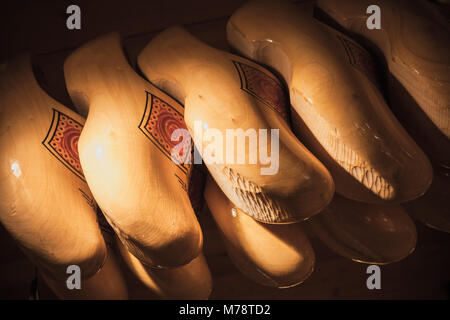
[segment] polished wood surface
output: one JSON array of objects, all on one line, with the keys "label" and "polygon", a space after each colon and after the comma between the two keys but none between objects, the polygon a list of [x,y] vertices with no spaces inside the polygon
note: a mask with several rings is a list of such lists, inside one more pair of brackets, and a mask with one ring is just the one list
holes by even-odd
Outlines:
[{"label": "polished wood surface", "polygon": [[205,191],[205,198],[210,211],[222,236],[223,241],[228,254],[233,263],[245,276],[262,285],[280,288],[292,287],[301,283],[307,279],[314,270],[315,256],[310,243],[302,228],[302,223],[283,225],[270,225],[256,221],[237,208],[223,193],[211,177],[208,177]]},{"label": "polished wood surface", "polygon": [[[80,137],[79,145],[80,159],[87,181],[94,196],[106,218],[128,250],[146,264],[158,266],[177,266],[185,264],[199,255],[202,245],[202,233],[186,192],[190,167],[177,164],[166,149],[170,145],[171,130],[182,126],[182,111],[183,107],[139,76],[129,65],[122,49],[119,35],[114,33],[98,38],[84,45],[72,53],[64,63],[64,72],[68,91],[78,110],[83,114],[87,114],[87,121]],[[161,112],[156,124],[152,124],[154,105],[158,108],[170,110],[170,114]]]},{"label": "polished wood surface", "polygon": [[[8,3],[8,10],[0,11],[6,18],[0,19],[2,43],[9,43],[0,53],[2,57],[25,50],[31,50],[39,54],[33,60],[42,70],[49,92],[66,106],[73,106],[70,97],[66,94],[62,68],[65,58],[78,46],[105,32],[116,30],[123,34],[125,51],[129,54],[131,65],[136,65],[135,58],[142,48],[152,39],[159,29],[167,27],[174,23],[185,23],[188,30],[201,40],[221,50],[229,50],[226,40],[225,28],[228,16],[243,1],[228,1],[220,4],[205,1],[172,3],[166,4],[171,14],[161,14],[160,3],[153,1],[129,1],[130,9],[125,15],[122,6],[102,6],[102,2],[82,1],[77,2],[82,9],[85,24],[80,31],[72,32],[65,29],[65,10],[67,5],[63,2],[43,4],[36,2],[30,9],[20,1]],[[229,258],[222,243],[221,236],[206,206],[198,216],[204,235],[205,256],[211,271],[214,284],[211,299],[374,299],[445,299],[450,297],[448,289],[450,261],[448,253],[449,235],[429,228],[417,221],[418,239],[416,250],[405,259],[397,263],[382,266],[382,290],[368,290],[365,285],[367,277],[365,265],[359,264],[333,253],[318,239],[312,235],[310,241],[316,253],[316,264],[314,273],[302,285],[282,290],[259,285],[242,275]],[[34,267],[0,226],[0,299],[28,299],[31,282],[34,276]],[[122,269],[126,279],[131,299],[153,298],[148,289],[123,264]],[[55,298],[39,279],[39,293],[41,299]],[[20,6],[20,19],[14,14]]]},{"label": "polished wood surface", "polygon": [[410,202],[404,204],[404,206],[411,215],[416,219],[424,223],[430,227],[449,233],[450,233],[450,215],[449,211],[450,191],[450,172],[447,170],[442,168],[436,167],[434,171],[434,177],[432,185],[426,194],[422,197]]},{"label": "polished wood surface", "polygon": [[0,221],[34,263],[46,274],[56,279],[65,279],[67,265],[78,264],[83,271],[83,277],[87,278],[98,272],[106,258],[106,247],[96,219],[95,204],[78,162],[77,143],[84,119],[49,96],[38,84],[33,73],[30,56],[22,55],[1,65],[0,78],[0,144],[1,148],[0,161]]},{"label": "polished wood surface", "polygon": [[448,6],[439,7],[425,1],[406,1],[402,0],[396,1],[383,0],[370,2],[379,6],[383,14],[383,22],[380,30],[368,30],[365,26],[366,17],[363,11],[370,1],[342,1],[338,7],[334,1],[324,1],[317,2],[317,7],[327,15],[324,20],[328,23],[334,23],[348,33],[359,38],[373,52],[377,53],[382,65],[386,65],[388,76],[388,83],[387,87],[392,109],[418,144],[422,147],[437,166],[446,168],[450,167],[450,46],[448,40],[450,33],[450,22],[444,18],[446,12],[448,17]]},{"label": "polished wood surface", "polygon": [[286,1],[278,2],[267,1],[250,1],[234,12],[227,25],[227,34],[230,45],[243,55],[274,68],[285,80],[289,89],[293,113],[293,125],[300,139],[327,167],[333,175],[338,193],[353,200],[372,203],[400,203],[414,199],[425,193],[432,180],[432,170],[428,159],[406,132],[391,112],[378,89],[370,59],[366,52],[351,39],[320,23],[312,17],[311,6],[299,7]]}]

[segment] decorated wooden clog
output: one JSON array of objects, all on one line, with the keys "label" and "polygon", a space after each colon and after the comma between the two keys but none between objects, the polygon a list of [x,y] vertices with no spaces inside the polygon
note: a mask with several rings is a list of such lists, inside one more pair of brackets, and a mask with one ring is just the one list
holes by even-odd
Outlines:
[{"label": "decorated wooden clog", "polygon": [[375,205],[356,202],[336,195],[330,205],[322,212],[305,223],[305,227],[312,231],[331,249],[338,254],[358,262],[373,264],[385,264],[399,261],[413,252],[416,246],[417,234],[415,224],[400,205]]}]

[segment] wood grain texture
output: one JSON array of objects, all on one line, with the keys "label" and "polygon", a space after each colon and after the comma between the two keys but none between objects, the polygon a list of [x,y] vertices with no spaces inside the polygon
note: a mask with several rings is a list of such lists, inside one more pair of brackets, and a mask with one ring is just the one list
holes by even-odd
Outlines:
[{"label": "wood grain texture", "polygon": [[[207,151],[209,142],[196,132],[196,122],[217,130],[226,138],[226,129],[256,130],[279,129],[279,169],[272,174],[264,175],[260,173],[267,166],[258,161],[254,164],[250,163],[250,152],[246,153],[246,164],[228,161],[229,155],[237,160],[237,148],[227,154],[226,148],[227,143],[222,143],[223,150],[216,151],[228,157],[214,162],[206,162],[208,169],[220,187],[236,206],[257,220],[268,223],[287,223],[302,220],[315,214],[328,204],[334,191],[334,184],[327,170],[294,136],[285,120],[278,113],[283,92],[281,88],[269,87],[272,91],[264,91],[266,86],[271,86],[270,81],[277,84],[276,78],[267,71],[252,62],[208,46],[197,39],[181,28],[175,27],[163,31],[145,47],[138,58],[139,67],[150,81],[185,104],[185,114],[186,124],[197,147]],[[250,88],[244,71],[240,69],[244,64],[248,70],[255,69],[259,77],[256,82],[257,88],[272,95],[265,98],[253,92],[256,88]],[[267,151],[271,148],[271,141],[267,138]],[[261,153],[261,144],[257,153]]]},{"label": "wood grain texture", "polygon": [[64,63],[64,71],[68,92],[81,113],[88,113],[87,121],[79,142],[80,159],[88,183],[98,203],[109,222],[127,249],[147,265],[175,266],[184,265],[199,255],[202,245],[202,234],[187,194],[188,174],[190,168],[178,164],[170,155],[171,143],[171,133],[183,124],[183,107],[139,76],[129,65],[124,55],[118,34],[108,34],[86,44],[71,54]]},{"label": "wood grain texture", "polygon": [[335,195],[331,204],[321,213],[306,222],[305,226],[311,230],[333,251],[353,261],[371,264],[386,264],[400,261],[412,253],[416,247],[417,235],[415,224],[400,205],[386,206],[366,204],[357,202]]},{"label": "wood grain texture", "polygon": [[337,192],[353,200],[375,203],[391,202],[400,203],[419,197],[428,189],[432,179],[432,170],[428,159],[407,134],[388,108],[374,81],[373,68],[368,54],[351,39],[313,20],[310,6],[298,7],[287,2],[254,1],[246,4],[236,11],[227,23],[228,42],[243,55],[272,67],[282,75],[289,88],[293,114],[294,130],[307,147],[328,167],[334,177]]},{"label": "wood grain texture", "polygon": [[234,206],[217,185],[212,178],[208,177],[205,192],[205,200],[221,234],[227,253],[234,264],[245,276],[262,285],[281,288],[291,287],[299,284],[306,280],[313,272],[315,260],[314,252],[307,238],[302,229],[301,223],[285,225],[268,225],[256,221]]},{"label": "wood grain texture", "polygon": [[[328,14],[339,26],[352,33],[363,38],[368,44],[381,52],[390,72],[400,86],[389,85],[390,91],[390,96],[398,95],[401,90],[406,91],[417,105],[395,99],[396,104],[392,104],[392,108],[404,119],[408,119],[405,124],[409,124],[411,132],[418,131],[423,145],[440,164],[448,167],[450,163],[450,102],[450,47],[448,40],[450,33],[450,23],[431,6],[424,1],[391,1],[387,0],[373,1],[341,1],[338,6],[336,1],[318,0],[318,7]],[[380,30],[369,30],[366,26],[366,18],[365,10],[369,4],[378,5],[382,13],[383,19]]]},{"label": "wood grain texture", "polygon": [[83,271],[83,277],[89,277],[98,272],[106,259],[106,247],[97,222],[95,210],[95,203],[80,170],[77,149],[78,138],[84,121],[82,117],[60,104],[45,93],[39,86],[33,74],[30,57],[25,55],[1,65],[0,78],[0,144],[1,148],[0,191],[0,221],[36,265],[46,274],[57,279],[66,278],[67,265],[78,264]]},{"label": "wood grain texture", "polygon": [[[204,235],[205,256],[215,282],[211,299],[409,299],[449,299],[450,293],[446,287],[449,283],[450,256],[447,254],[450,243],[450,235],[428,228],[421,223],[417,223],[418,237],[417,249],[403,261],[382,267],[382,291],[367,290],[365,283],[367,277],[366,270],[367,266],[356,263],[336,254],[330,250],[319,240],[315,238],[310,239],[317,256],[315,271],[302,285],[282,290],[260,285],[244,276],[234,265],[228,256],[222,242],[220,233],[206,205],[199,218]],[[4,25],[0,30],[6,36],[0,41],[3,46],[0,54],[10,55],[25,50],[41,53],[35,57],[34,62],[42,69],[49,92],[66,106],[71,106],[72,102],[66,92],[62,67],[64,59],[71,53],[71,49],[102,33],[117,30],[124,34],[124,45],[135,66],[133,59],[154,36],[158,30],[148,26],[150,22],[160,24],[161,28],[169,26],[167,16],[155,11],[155,16],[149,21],[149,11],[136,6],[136,13],[132,14],[121,6],[112,6],[108,14],[85,7],[81,0],[81,7],[90,21],[88,27],[76,32],[68,32],[65,28],[65,14],[60,14],[60,22],[56,23],[54,10],[34,1],[35,5],[29,6],[23,1],[10,2],[10,7],[0,12],[9,18],[0,20]],[[15,245],[0,225],[0,298],[5,299],[27,299],[34,274],[34,267]],[[215,20],[210,14],[211,10],[207,6],[218,6],[217,2],[207,2],[200,12],[206,12],[204,19],[199,19],[196,24],[186,26],[187,30],[206,43],[222,50],[229,50],[226,41],[225,28],[227,17]],[[123,272],[126,277],[130,299],[141,299],[156,298],[124,265]],[[177,6],[185,22],[192,16],[190,1],[178,1]],[[39,278],[39,293],[41,299],[56,298]],[[35,19],[39,19],[38,27],[32,27],[26,22]],[[431,207],[424,207],[425,213],[433,213]],[[157,1],[145,1],[146,5],[150,6]],[[128,1],[131,11],[135,1]],[[55,32],[64,32],[63,36],[55,36]],[[178,22],[181,17],[174,16],[174,21]],[[136,28],[127,33],[127,28]],[[62,6],[60,12],[65,10],[66,6]],[[97,6],[98,2],[88,1]]]},{"label": "wood grain texture", "polygon": [[[163,29],[175,24],[195,25],[230,15],[238,6],[242,4],[244,0],[232,0],[213,3],[206,0],[190,0],[184,3],[178,0],[154,1],[130,0],[125,5],[121,2],[80,0],[76,2],[65,0],[56,2],[50,1],[43,1],[21,0],[23,1],[5,3],[0,13],[0,43],[5,44],[0,52],[0,60],[6,59],[32,48],[35,54],[48,54],[75,49],[93,38],[112,31],[120,32],[126,38],[137,37]],[[66,12],[67,6],[77,4],[81,10],[81,30],[69,30],[66,26],[66,20],[69,16]],[[16,37],[9,36],[12,29]]]}]

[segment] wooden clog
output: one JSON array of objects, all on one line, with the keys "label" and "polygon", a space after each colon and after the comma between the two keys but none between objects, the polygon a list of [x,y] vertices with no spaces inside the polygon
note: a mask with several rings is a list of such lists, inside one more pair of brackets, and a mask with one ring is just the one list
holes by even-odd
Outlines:
[{"label": "wooden clog", "polygon": [[391,113],[378,89],[370,58],[365,50],[347,37],[313,19],[310,12],[288,2],[253,1],[245,4],[234,13],[227,24],[227,38],[232,47],[245,56],[272,67],[280,73],[288,85],[293,108],[292,117],[294,130],[302,141],[327,167],[333,175],[338,193],[350,199],[371,203],[404,202],[418,197],[427,191],[432,179],[432,172],[430,162]]},{"label": "wooden clog", "polygon": [[172,268],[152,268],[144,265],[125,248],[118,239],[117,244],[121,255],[126,264],[135,276],[156,296],[161,299],[205,300],[209,298],[212,290],[212,277],[203,254],[200,255],[186,265]]},{"label": "wooden clog", "polygon": [[84,119],[49,96],[39,85],[34,76],[30,56],[24,55],[0,65],[0,221],[36,266],[50,278],[64,282],[67,277],[66,270],[69,265],[76,264],[81,268],[83,278],[88,278],[97,273],[106,260],[106,246],[98,225],[96,215],[96,204],[87,185],[79,162],[77,144],[84,123]]},{"label": "wooden clog", "polygon": [[[443,17],[436,14],[436,8],[432,8],[423,1],[397,0],[346,0],[342,1],[320,0],[317,5],[342,28],[366,41],[368,46],[375,51],[379,51],[386,63],[390,74],[389,95],[391,99],[391,107],[399,118],[419,144],[439,165],[450,166],[450,45],[448,40],[450,36],[450,24]],[[377,5],[381,12],[381,29],[369,30],[366,25],[368,17],[366,10],[369,5]]]},{"label": "wooden clog", "polygon": [[[88,183],[98,203],[110,224],[129,251],[146,265],[175,266],[184,265],[199,255],[202,245],[202,234],[187,193],[190,171],[190,166],[172,158],[171,153],[172,148],[177,142],[171,141],[171,135],[174,130],[184,127],[182,106],[140,77],[129,65],[123,52],[119,35],[114,33],[98,38],[84,45],[72,53],[65,62],[64,69],[68,92],[79,111],[84,114],[88,114],[86,124],[79,141],[80,160]],[[191,153],[189,148],[185,153]]]},{"label": "wooden clog", "polygon": [[336,195],[330,205],[322,212],[305,223],[306,227],[311,230],[331,249],[338,254],[358,262],[373,264],[384,264],[396,262],[406,257],[414,251],[417,240],[417,231],[414,223],[401,206],[397,205],[386,206],[360,203]]},{"label": "wooden clog", "polygon": [[315,255],[307,237],[303,232],[301,223],[282,225],[264,224],[256,221],[244,213],[232,203],[224,194],[211,177],[208,177],[205,191],[205,198],[211,213],[221,233],[228,254],[235,265],[243,274],[254,281],[263,285],[282,288],[298,285],[310,276],[314,269]]},{"label": "wooden clog", "polygon": [[[185,105],[185,121],[197,148],[206,152],[212,141],[198,131],[213,129],[222,137],[226,137],[227,130],[243,129],[243,132],[264,130],[279,129],[279,167],[270,174],[262,173],[269,166],[256,159],[252,164],[250,158],[256,155],[246,149],[245,163],[238,163],[237,159],[238,147],[227,153],[227,143],[222,142],[222,148],[218,148],[216,162],[205,162],[210,172],[222,190],[235,206],[256,220],[267,223],[289,223],[303,220],[322,210],[329,202],[334,192],[334,185],[331,177],[326,169],[294,136],[285,120],[287,115],[279,112],[287,105],[281,84],[270,72],[250,61],[208,46],[197,39],[181,28],[172,27],[159,34],[143,49],[138,58],[138,65],[148,79]],[[271,138],[265,137],[267,144],[259,147],[258,154],[269,151],[274,144]]]}]

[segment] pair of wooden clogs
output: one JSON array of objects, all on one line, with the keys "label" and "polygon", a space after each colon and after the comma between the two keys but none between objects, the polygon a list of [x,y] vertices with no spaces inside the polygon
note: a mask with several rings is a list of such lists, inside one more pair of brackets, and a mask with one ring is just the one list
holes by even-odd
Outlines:
[{"label": "pair of wooden clogs", "polygon": [[[385,263],[401,259],[414,249],[416,240],[415,225],[397,204],[417,198],[426,192],[432,180],[432,170],[427,158],[390,112],[378,87],[373,65],[367,52],[350,38],[314,20],[309,13],[287,3],[263,1],[247,3],[231,17],[227,27],[229,43],[244,56],[270,66],[282,76],[289,89],[292,113],[282,84],[274,74],[254,62],[207,46],[180,28],[171,28],[161,33],[147,45],[138,57],[138,65],[149,82],[138,75],[127,63],[118,34],[110,34],[88,43],[70,55],[64,66],[67,89],[77,109],[87,120],[53,100],[39,87],[33,75],[29,58],[22,57],[0,67],[0,101],[1,189],[0,220],[37,265],[61,297],[74,297],[64,287],[66,265],[77,264],[93,285],[87,296],[102,297],[103,275],[107,271],[115,297],[126,297],[125,284],[112,254],[108,254],[93,208],[97,202],[117,236],[121,255],[136,275],[152,290],[163,297],[207,298],[211,290],[211,277],[202,253],[202,233],[191,204],[193,192],[202,182],[193,183],[194,165],[185,162],[192,149],[190,144],[182,145],[181,156],[172,152],[184,137],[172,138],[177,129],[188,129],[198,149],[207,150],[209,143],[195,134],[196,122],[225,136],[228,129],[256,130],[279,130],[279,166],[274,174],[261,175],[262,164],[206,163],[210,173],[203,196],[224,238],[229,255],[243,273],[260,283],[278,287],[292,286],[305,280],[314,269],[314,253],[302,228],[310,228],[329,246],[343,255],[358,261]],[[446,115],[440,111],[426,112],[441,128],[446,120],[437,120],[435,114]],[[427,104],[426,110],[440,110],[440,105]],[[409,80],[417,86],[421,80],[410,75]],[[331,203],[336,185],[336,192],[350,200],[337,196]],[[290,130],[289,117],[297,136]],[[295,223],[313,217],[305,224]]]}]

